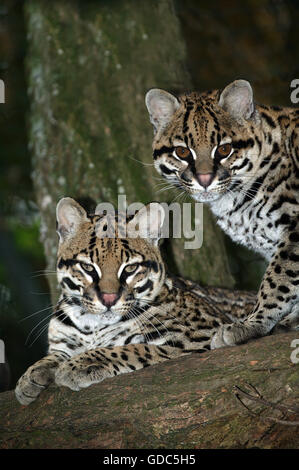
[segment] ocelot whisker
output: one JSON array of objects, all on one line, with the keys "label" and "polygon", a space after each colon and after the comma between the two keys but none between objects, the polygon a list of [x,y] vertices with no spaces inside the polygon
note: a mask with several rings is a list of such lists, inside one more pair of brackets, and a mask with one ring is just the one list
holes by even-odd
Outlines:
[{"label": "ocelot whisker", "polygon": [[[32,346],[42,334],[46,331],[48,327],[48,323],[44,325],[43,325],[39,331],[38,334],[31,344],[30,343],[29,347],[33,347]],[[63,316],[67,317],[66,316],[64,312],[61,312],[57,317],[57,318],[61,318]],[[29,335],[26,340],[25,344],[27,344],[27,342],[29,338]],[[33,330],[30,334],[31,337]]]},{"label": "ocelot whisker", "polygon": [[44,308],[25,317],[19,320],[19,324],[20,323],[30,318],[43,312],[53,308],[52,304],[51,306],[50,304],[49,306]]}]

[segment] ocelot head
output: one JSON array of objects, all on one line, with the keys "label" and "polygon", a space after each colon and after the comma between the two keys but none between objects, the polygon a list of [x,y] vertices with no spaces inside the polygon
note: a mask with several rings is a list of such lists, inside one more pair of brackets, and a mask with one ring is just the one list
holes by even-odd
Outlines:
[{"label": "ocelot head", "polygon": [[156,203],[149,204],[141,209],[133,216],[127,218],[121,214],[115,216],[110,213],[103,215],[96,213],[92,215],[88,215],[78,202],[70,198],[64,198],[59,201],[56,209],[59,240],[57,268],[58,278],[66,304],[70,298],[70,306],[75,304],[81,308],[81,314],[98,314],[101,322],[105,324],[112,324],[119,321],[123,317],[134,313],[135,309],[140,308],[145,310],[147,305],[155,299],[160,291],[165,279],[165,269],[158,245],[164,217],[163,207]]},{"label": "ocelot head", "polygon": [[146,95],[146,103],[155,134],[153,144],[153,152],[155,167],[160,174],[174,185],[191,194],[194,199],[201,202],[211,202],[216,200],[233,189],[239,179],[255,170],[257,157],[260,151],[259,124],[260,120],[258,112],[254,105],[252,88],[246,80],[236,80],[225,88],[222,92],[218,90],[201,94],[195,92],[177,97],[165,91],[158,89],[152,89]]}]

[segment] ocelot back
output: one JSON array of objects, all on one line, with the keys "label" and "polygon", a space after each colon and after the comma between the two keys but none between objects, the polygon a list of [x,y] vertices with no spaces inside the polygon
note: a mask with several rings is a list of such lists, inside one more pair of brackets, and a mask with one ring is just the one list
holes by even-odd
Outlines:
[{"label": "ocelot back", "polygon": [[[256,295],[217,288],[203,288],[192,282],[170,276],[167,272],[158,247],[161,225],[163,221],[163,208],[158,204],[151,205],[149,226],[147,222],[148,206],[139,211],[133,218],[126,219],[120,215],[113,218],[111,214],[101,216],[97,214],[88,216],[83,208],[71,198],[63,198],[57,205],[58,232],[60,237],[57,265],[57,274],[61,289],[61,295],[49,324],[48,334],[49,346],[48,355],[29,368],[19,380],[16,387],[16,395],[21,404],[29,404],[52,382],[77,390],[122,373],[129,372],[179,356],[193,352],[202,352],[210,349],[211,339],[221,325],[246,316],[254,304]],[[132,232],[137,225],[140,235],[135,239]],[[116,220],[115,234],[112,229]]]},{"label": "ocelot back", "polygon": [[251,338],[265,335],[287,314],[294,325],[298,325],[299,269],[299,109],[255,105],[251,85],[246,80],[236,80],[224,89],[200,94],[195,92],[177,97],[163,90],[153,89],[146,94],[146,103],[155,132],[153,144],[155,167],[167,180],[188,193],[197,201],[207,203],[224,231],[235,241],[262,254],[269,263],[259,290],[256,304],[251,314],[244,322],[223,326],[213,340],[212,347],[238,344]]}]

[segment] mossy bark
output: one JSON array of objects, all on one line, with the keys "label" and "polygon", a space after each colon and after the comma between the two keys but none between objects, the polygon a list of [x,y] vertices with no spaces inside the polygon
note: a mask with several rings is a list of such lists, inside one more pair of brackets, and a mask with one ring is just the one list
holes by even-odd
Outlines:
[{"label": "mossy bark", "polygon": [[122,375],[93,386],[80,392],[73,392],[65,388],[58,389],[53,387],[43,393],[36,402],[27,407],[19,406],[12,392],[0,393],[0,448],[55,448],[140,449],[166,448],[170,449],[235,448],[299,448],[298,426],[275,423],[265,417],[282,419],[290,422],[299,421],[298,413],[288,413],[282,418],[282,414],[259,403],[245,403],[260,416],[253,416],[239,403],[234,394],[235,384],[245,389],[250,382],[268,401],[289,406],[298,406],[299,392],[299,367],[291,362],[290,356],[292,352],[291,343],[298,335],[294,333],[262,338],[242,346],[222,349],[197,355],[195,354],[150,367],[140,371]]},{"label": "mossy bark", "polygon": [[[152,165],[151,148],[152,132],[144,102],[144,95],[149,88],[184,89],[192,87],[185,66],[185,48],[171,0],[139,2],[133,0],[108,2],[84,1],[51,1],[29,0],[25,5],[29,47],[27,63],[30,101],[30,147],[33,157],[33,177],[37,199],[42,218],[41,235],[50,269],[54,269],[57,240],[55,229],[55,206],[61,196],[70,196],[89,203],[92,209],[96,202],[107,201],[117,205],[117,194],[126,194],[128,203],[139,201],[145,203],[154,200],[171,201],[176,193],[171,192],[157,193],[157,175]],[[167,251],[173,255],[169,259],[170,264],[177,272],[209,284],[231,286],[234,282],[229,270],[222,232],[216,227],[209,213],[204,208],[204,244],[200,250],[183,250],[184,240],[175,240]],[[50,285],[54,294],[56,286],[53,278]]]}]

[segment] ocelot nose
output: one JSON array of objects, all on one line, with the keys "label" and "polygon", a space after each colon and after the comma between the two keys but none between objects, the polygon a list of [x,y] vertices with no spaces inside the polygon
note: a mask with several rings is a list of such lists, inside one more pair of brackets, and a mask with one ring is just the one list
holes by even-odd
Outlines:
[{"label": "ocelot nose", "polygon": [[120,296],[118,293],[102,293],[101,296],[101,300],[104,305],[109,308],[110,307],[114,305],[116,303]]},{"label": "ocelot nose", "polygon": [[205,188],[206,188],[210,185],[214,178],[214,177],[213,173],[208,173],[204,174],[202,173],[198,173],[196,174],[199,184]]}]

